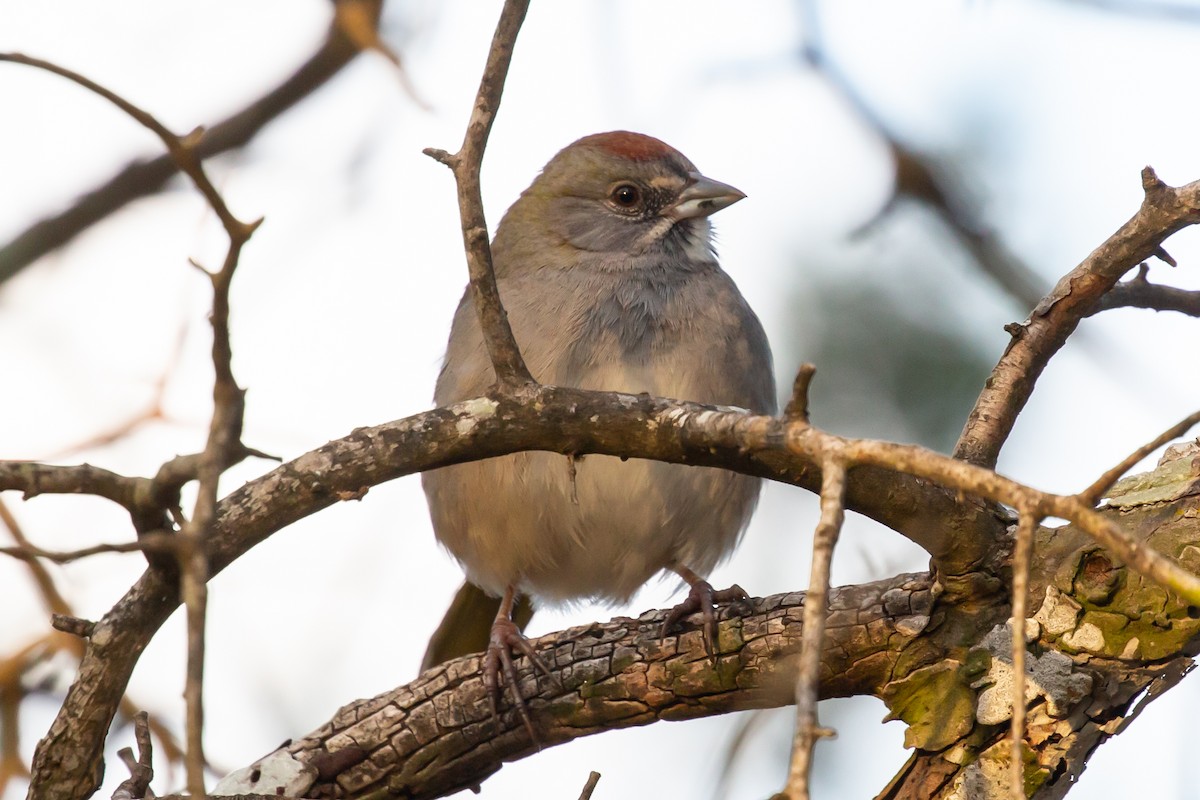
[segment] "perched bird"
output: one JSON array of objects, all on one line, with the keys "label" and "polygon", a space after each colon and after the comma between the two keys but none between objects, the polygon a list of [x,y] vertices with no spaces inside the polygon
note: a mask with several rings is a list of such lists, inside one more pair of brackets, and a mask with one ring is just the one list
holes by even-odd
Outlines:
[{"label": "perched bird", "polygon": [[[774,413],[775,391],[769,346],[760,322],[716,259],[708,215],[745,198],[739,190],[701,175],[685,156],[654,137],[617,130],[585,137],[561,150],[504,215],[491,247],[499,292],[520,349],[534,378],[541,383],[586,389],[642,393]],[[714,603],[744,597],[740,588],[716,593],[703,577],[734,548],[757,502],[760,480],[718,469],[588,454],[574,462],[558,453],[524,452],[425,472],[422,480],[437,538],[464,567],[469,581],[502,599],[491,632],[483,673],[495,705],[501,667],[517,695],[511,653],[514,649],[541,663],[511,618],[516,597],[531,594],[540,604],[594,599],[621,603],[661,570],[675,571],[692,587],[688,599],[674,610],[663,631],[686,613],[703,612],[708,646],[715,630]],[[481,395],[495,382],[469,290],[458,305],[434,399],[441,406]],[[516,702],[532,737],[533,729],[521,697]]]}]

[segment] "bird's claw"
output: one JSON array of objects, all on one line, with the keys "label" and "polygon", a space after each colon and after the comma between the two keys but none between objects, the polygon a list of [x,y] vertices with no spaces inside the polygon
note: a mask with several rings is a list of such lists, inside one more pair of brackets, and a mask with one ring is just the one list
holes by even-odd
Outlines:
[{"label": "bird's claw", "polygon": [[501,678],[511,687],[515,707],[532,742],[540,749],[541,744],[533,725],[532,718],[519,686],[517,670],[513,658],[514,652],[525,655],[539,672],[557,683],[548,666],[537,653],[515,622],[505,617],[498,617],[493,623],[482,667],[482,676],[488,695],[489,705],[493,720],[498,731],[500,726],[498,704],[501,692]]},{"label": "bird's claw", "polygon": [[704,580],[699,580],[691,583],[687,598],[675,606],[668,612],[660,632],[660,638],[665,637],[673,626],[684,617],[697,612],[703,616],[702,630],[705,648],[709,658],[715,658],[717,638],[717,618],[715,607],[720,604],[743,604],[750,599],[748,594],[737,584],[723,590],[714,590],[710,583]]}]

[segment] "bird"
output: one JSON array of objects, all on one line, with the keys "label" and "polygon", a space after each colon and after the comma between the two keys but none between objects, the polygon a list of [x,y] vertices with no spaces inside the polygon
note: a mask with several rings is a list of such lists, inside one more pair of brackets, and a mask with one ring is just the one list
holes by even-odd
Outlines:
[{"label": "bird", "polygon": [[[517,344],[535,381],[580,389],[636,393],[775,413],[775,386],[770,346],[760,321],[718,261],[709,216],[745,198],[736,187],[705,177],[681,152],[652,136],[622,130],[581,137],[558,152],[501,218],[491,245],[496,284]],[[701,612],[710,654],[715,634],[714,604],[747,598],[739,587],[715,592],[705,576],[736,547],[757,502],[761,480],[721,469],[594,455],[571,458],[548,452],[522,452],[427,471],[421,476],[436,538],[464,568],[468,581],[454,607],[478,607],[479,591],[500,599],[482,667],[494,717],[502,669],[530,738],[538,740],[517,684],[512,655],[526,654],[541,673],[550,673],[511,617],[519,600],[530,597],[539,605],[597,601],[621,604],[658,573],[673,572],[689,584],[688,598],[673,609],[662,627],[663,634],[686,614]],[[433,398],[441,407],[485,394],[495,381],[469,287],[457,307]],[[455,627],[453,608],[442,629]]]}]

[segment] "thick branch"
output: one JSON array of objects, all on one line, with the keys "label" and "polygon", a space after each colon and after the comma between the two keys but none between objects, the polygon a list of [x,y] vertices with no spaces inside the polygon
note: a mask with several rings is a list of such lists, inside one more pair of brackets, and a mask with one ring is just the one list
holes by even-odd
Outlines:
[{"label": "thick branch", "polygon": [[[922,516],[903,506],[898,512],[904,531],[940,545],[936,528],[925,529],[913,522],[933,525],[939,509],[953,524],[972,523],[981,530],[996,523],[977,504],[955,502],[955,488],[1014,505],[1035,504],[1039,512],[1078,522],[1131,566],[1155,575],[1200,605],[1198,580],[1141,543],[1129,539],[1116,524],[1074,498],[1039,493],[990,472],[917,447],[845,439],[817,431],[801,421],[789,421],[673,400],[535,385],[519,397],[478,398],[385,425],[357,430],[251,481],[220,502],[208,554],[212,576],[274,532],[341,499],[358,498],[371,486],[414,472],[528,449],[578,454],[597,453],[719,467],[807,486],[823,453],[837,446],[849,463],[873,466],[870,481],[890,476],[866,510],[885,521],[895,497],[924,507]],[[79,797],[94,788],[104,735],[136,659],[178,601],[175,581],[151,569],[99,623],[65,703],[34,759],[35,782],[63,786],[57,797]],[[848,473],[848,498],[854,498],[857,467]]]},{"label": "thick branch", "polygon": [[[657,637],[665,610],[573,629],[537,639],[533,645],[546,654],[562,687],[538,678],[522,661],[521,682],[545,745],[552,746],[606,730],[644,725],[661,720],[684,720],[747,709],[785,706],[793,701],[804,615],[802,592],[755,600],[750,615],[728,619],[720,625],[716,664],[707,655],[700,624],[691,626],[678,636]],[[341,760],[345,767],[322,775],[309,794],[338,788],[346,798],[365,797],[385,786],[394,796],[433,798],[480,782],[507,761],[531,752],[533,746],[518,716],[508,708],[498,732],[493,729],[476,656],[469,656],[428,671],[412,684],[341,709],[330,723],[286,748],[300,762],[314,766]],[[904,634],[896,622],[928,615],[933,599],[927,575],[900,575],[882,582],[838,589],[831,593],[825,644],[821,658],[822,697],[875,693],[889,678],[913,631]],[[263,791],[265,787],[238,786],[239,790]]]},{"label": "thick branch", "polygon": [[1163,241],[1176,231],[1200,221],[1200,181],[1176,188],[1165,185],[1148,166],[1143,172],[1144,201],[1136,214],[1105,242],[1062,279],[1042,301],[1023,325],[1010,327],[1013,338],[973,407],[955,450],[955,456],[974,464],[993,467],[1017,417],[1027,402],[1044,367],[1078,325],[1127,271],[1160,252]]}]

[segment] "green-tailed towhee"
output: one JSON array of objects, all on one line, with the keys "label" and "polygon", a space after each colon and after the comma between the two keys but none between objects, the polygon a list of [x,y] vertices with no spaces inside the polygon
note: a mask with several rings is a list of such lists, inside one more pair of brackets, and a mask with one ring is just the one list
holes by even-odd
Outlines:
[{"label": "green-tailed towhee", "polygon": [[[702,176],[685,156],[651,136],[621,131],[585,136],[559,152],[502,218],[491,246],[498,288],[518,345],[534,378],[545,384],[653,395],[774,413],[775,405],[770,349],[759,320],[716,260],[708,216],[745,197],[739,190]],[[532,595],[540,604],[588,599],[623,602],[659,571],[673,570],[693,588],[663,628],[690,611],[706,613],[706,638],[715,627],[712,603],[744,594],[713,591],[703,577],[734,548],[755,506],[760,480],[719,469],[592,455],[577,459],[573,472],[566,456],[544,452],[524,452],[425,472],[423,480],[437,539],[462,563],[471,582],[503,600],[493,626],[484,671],[494,698],[501,666],[515,690],[510,648],[534,655],[510,617],[515,595]],[[434,397],[439,406],[485,394],[494,379],[469,290],[459,303]],[[518,706],[532,734],[528,716],[518,696]]]}]

